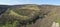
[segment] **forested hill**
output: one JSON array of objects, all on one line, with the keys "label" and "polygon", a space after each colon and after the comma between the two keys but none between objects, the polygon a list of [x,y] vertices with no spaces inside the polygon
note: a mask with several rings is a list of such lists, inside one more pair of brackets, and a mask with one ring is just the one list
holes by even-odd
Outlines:
[{"label": "forested hill", "polygon": [[[29,6],[34,5],[38,7],[38,8],[42,8],[53,7],[51,8],[56,7],[60,7],[60,6],[50,5],[42,5],[30,4],[26,4],[24,5],[0,5],[0,14],[4,13],[7,9],[12,8],[17,9],[15,8],[20,8],[26,6],[28,6],[31,5]],[[44,10],[46,10],[45,8]],[[49,10],[49,9],[48,8],[48,10]]]},{"label": "forested hill", "polygon": [[[53,22],[53,21],[56,21],[57,22],[57,17],[59,20],[58,22],[60,21],[59,17],[60,17],[60,6],[57,6],[57,5],[36,5],[36,4],[25,4],[25,5],[0,5],[0,25],[5,26],[5,25],[8,25],[7,27],[9,26],[10,27],[12,26],[12,27],[21,27],[21,24],[22,26],[26,26],[27,25],[28,27],[50,27]],[[16,22],[15,21],[19,22],[17,24],[15,24]],[[14,26],[12,26],[12,23]],[[7,22],[8,24],[6,24]],[[33,24],[32,24],[33,23]],[[9,25],[8,25],[9,24]],[[32,24],[32,25],[31,25]],[[30,25],[30,26],[29,26]]]}]

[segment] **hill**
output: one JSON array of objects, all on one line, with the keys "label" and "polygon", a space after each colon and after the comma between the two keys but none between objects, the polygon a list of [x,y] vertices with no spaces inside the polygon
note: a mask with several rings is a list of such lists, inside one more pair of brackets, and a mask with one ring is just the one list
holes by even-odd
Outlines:
[{"label": "hill", "polygon": [[[18,21],[18,24],[16,25],[17,27],[23,25],[24,26],[25,25],[25,26],[28,25],[27,27],[29,27],[29,25],[30,25],[30,27],[50,27],[52,23],[55,21],[56,22],[58,21],[59,22],[59,20],[56,20],[59,19],[60,14],[59,16],[60,6],[55,6],[55,5],[35,5],[35,4],[25,4],[25,5],[12,5],[12,6],[11,5],[0,5],[0,25],[5,25],[8,22],[8,24],[13,24],[15,21]],[[32,23],[33,23],[33,24]],[[31,25],[30,24],[31,24]],[[48,25],[48,26],[47,26]],[[13,26],[12,27],[13,27]]]}]

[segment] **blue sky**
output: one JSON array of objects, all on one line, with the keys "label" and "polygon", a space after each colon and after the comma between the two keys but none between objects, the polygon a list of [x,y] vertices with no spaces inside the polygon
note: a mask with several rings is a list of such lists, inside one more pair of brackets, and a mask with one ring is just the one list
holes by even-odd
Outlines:
[{"label": "blue sky", "polygon": [[56,5],[60,5],[60,0],[0,0],[0,4],[10,5],[21,4],[49,4]]}]

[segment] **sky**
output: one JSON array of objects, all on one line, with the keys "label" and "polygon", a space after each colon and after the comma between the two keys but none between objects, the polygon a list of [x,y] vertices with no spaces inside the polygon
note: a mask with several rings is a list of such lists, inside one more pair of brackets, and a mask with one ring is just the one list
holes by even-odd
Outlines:
[{"label": "sky", "polygon": [[56,5],[60,5],[60,0],[0,0],[0,4],[7,5],[13,5],[24,4],[40,4],[38,5],[43,4],[47,4]]}]

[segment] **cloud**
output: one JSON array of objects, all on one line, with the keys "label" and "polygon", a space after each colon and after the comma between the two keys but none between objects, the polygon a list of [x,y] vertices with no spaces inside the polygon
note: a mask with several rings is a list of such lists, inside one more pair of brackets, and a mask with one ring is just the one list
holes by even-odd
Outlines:
[{"label": "cloud", "polygon": [[[10,5],[21,4],[56,4],[60,5],[60,2],[58,2],[55,0],[49,0],[51,1],[47,0],[0,0],[0,4],[6,5]],[[54,2],[53,3],[53,1],[54,1]]]},{"label": "cloud", "polygon": [[20,4],[38,4],[38,2],[35,2],[38,0],[0,0],[0,4],[5,4],[9,5]]}]

